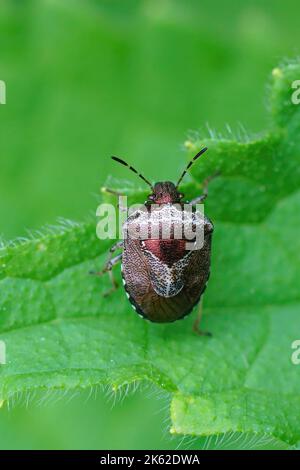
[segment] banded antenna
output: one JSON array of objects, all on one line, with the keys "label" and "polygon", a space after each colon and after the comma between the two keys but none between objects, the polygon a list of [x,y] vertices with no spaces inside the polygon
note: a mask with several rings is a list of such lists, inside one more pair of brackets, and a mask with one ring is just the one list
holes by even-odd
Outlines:
[{"label": "banded antenna", "polygon": [[198,152],[188,164],[187,166],[180,177],[176,185],[176,188],[178,188],[178,187],[185,175],[189,169],[200,156],[208,150],[207,146],[206,148],[205,146],[203,149]]},{"label": "banded antenna", "polygon": [[141,174],[134,168],[126,162],[118,157],[114,156],[110,157],[115,161],[127,167],[133,172],[139,176],[146,184],[150,186],[151,190],[154,191],[153,185]]}]

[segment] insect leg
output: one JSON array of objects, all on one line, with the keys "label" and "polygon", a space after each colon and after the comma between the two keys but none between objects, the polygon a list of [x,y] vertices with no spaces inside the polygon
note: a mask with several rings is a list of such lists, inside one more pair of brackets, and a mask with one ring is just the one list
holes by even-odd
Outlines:
[{"label": "insect leg", "polygon": [[103,192],[110,193],[108,194],[113,194],[117,196],[123,196],[125,195],[117,191],[106,187],[102,187],[101,190]]},{"label": "insect leg", "polygon": [[114,257],[113,258],[110,254],[109,260],[106,263],[102,271],[103,275],[106,272],[110,272],[115,265],[120,261],[121,261],[122,257],[122,253],[118,255],[117,255]]},{"label": "insect leg", "polygon": [[[114,257],[110,257],[108,261],[107,261],[102,271],[98,272],[91,271],[90,274],[92,275],[101,276],[107,272],[108,272],[112,285],[111,289],[107,290],[109,291],[104,292],[103,296],[107,296],[116,290],[119,286],[117,282],[114,277],[112,270],[113,266],[115,266],[122,258],[122,253]],[[111,247],[114,248],[114,252],[117,248]],[[113,252],[112,250],[111,253]]]},{"label": "insect leg", "polygon": [[114,265],[118,263],[121,259],[122,258],[122,254],[120,254],[114,257],[112,255],[115,251],[122,248],[123,246],[123,241],[119,241],[110,247],[109,252],[109,257],[102,270],[103,271],[98,272],[94,271],[90,271],[89,274],[98,276],[102,276],[105,273],[111,271]]},{"label": "insect leg", "polygon": [[192,205],[199,204],[205,200],[207,198],[208,194],[208,186],[211,180],[212,180],[220,174],[220,172],[217,172],[207,178],[203,181],[203,194],[191,200],[191,201],[188,203]]},{"label": "insect leg", "polygon": [[117,242],[110,247],[109,251],[110,253],[114,253],[117,250],[123,248],[123,241],[121,240]]},{"label": "insect leg", "polygon": [[[114,257],[111,257],[112,253],[121,247],[119,242],[117,243],[111,247],[110,252],[110,257],[105,266],[102,272],[104,272],[102,273],[108,272],[112,286],[108,291],[104,292],[103,296],[107,296],[114,292],[114,291],[118,289],[119,286],[113,274],[112,268],[119,262],[121,261],[122,257],[122,253]],[[123,246],[123,242],[121,242],[122,244]]]},{"label": "insect leg", "polygon": [[199,304],[197,316],[193,324],[193,330],[197,335],[202,336],[212,336],[212,334],[210,332],[206,331],[202,331],[200,328],[200,323],[202,318],[203,308],[203,301],[202,297],[199,303]]},{"label": "insect leg", "polygon": [[92,275],[101,276],[107,272],[108,272],[112,284],[112,288],[108,291],[103,294],[105,297],[114,291],[119,287],[118,284],[113,275],[112,269],[122,258],[122,253],[112,258],[112,254],[118,249],[122,248],[123,246],[123,241],[119,241],[110,247],[109,253],[110,252],[109,258],[106,263],[102,271],[98,272],[91,271],[90,274]]},{"label": "insect leg", "polygon": [[117,206],[120,211],[123,212],[127,212],[127,207],[123,207],[121,203],[120,204],[120,199],[121,197],[125,197],[125,195],[117,191],[106,187],[102,187],[101,190],[103,192],[107,193],[112,194],[118,197],[118,202]]},{"label": "insect leg", "polygon": [[[109,269],[108,272],[112,286],[110,289],[103,293],[103,296],[106,297],[112,293],[116,290],[117,290],[119,286],[113,274],[112,268]],[[115,264],[120,260],[122,255],[118,255],[118,256],[111,260],[111,262],[117,258],[119,259],[115,262]]]}]

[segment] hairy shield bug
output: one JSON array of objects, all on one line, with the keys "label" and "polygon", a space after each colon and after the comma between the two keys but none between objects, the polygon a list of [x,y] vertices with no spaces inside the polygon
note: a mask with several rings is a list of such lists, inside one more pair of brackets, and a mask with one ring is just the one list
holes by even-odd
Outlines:
[{"label": "hairy shield bug", "polygon": [[[117,157],[111,157],[116,161],[126,166],[135,173],[152,189],[143,206],[144,210],[138,209],[129,215],[123,227],[126,232],[124,239],[111,247],[110,252],[110,257],[102,271],[98,275],[109,272],[113,285],[112,290],[118,287],[112,275],[112,269],[120,260],[122,263],[122,275],[124,287],[128,298],[132,305],[139,315],[148,320],[159,323],[172,322],[185,317],[199,302],[206,287],[210,272],[211,243],[213,230],[213,224],[207,217],[197,212],[195,204],[201,204],[207,196],[208,184],[212,177],[205,180],[203,184],[203,194],[189,202],[183,202],[184,196],[178,189],[183,178],[191,166],[207,149],[206,146],[191,160],[180,177],[176,185],[168,181],[155,183],[154,186],[141,174],[123,160]],[[193,234],[196,229],[201,229],[202,237],[201,243],[198,248]],[[199,314],[194,324],[194,330],[200,334],[210,334],[199,331],[199,325],[201,314],[201,302]],[[178,232],[178,228],[185,229],[188,223],[192,231],[192,237],[187,238],[184,230]],[[167,225],[170,230],[167,237],[161,235]],[[122,253],[114,257],[112,254],[118,249],[122,249]],[[157,228],[154,237],[152,228]],[[131,229],[134,225],[134,236]],[[114,193],[112,189],[106,191]],[[142,230],[144,235],[140,236]]]}]

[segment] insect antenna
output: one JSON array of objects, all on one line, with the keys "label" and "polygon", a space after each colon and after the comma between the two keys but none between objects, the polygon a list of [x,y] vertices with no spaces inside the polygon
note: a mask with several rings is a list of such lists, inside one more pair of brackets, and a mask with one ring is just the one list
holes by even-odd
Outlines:
[{"label": "insect antenna", "polygon": [[146,184],[150,186],[151,190],[154,191],[154,189],[151,183],[141,174],[134,168],[126,162],[118,157],[114,156],[110,157],[115,161],[127,167],[141,178]]},{"label": "insect antenna", "polygon": [[206,147],[205,147],[199,151],[188,164],[187,166],[180,177],[176,185],[176,188],[178,188],[178,187],[185,175],[189,169],[198,158],[209,149]]}]

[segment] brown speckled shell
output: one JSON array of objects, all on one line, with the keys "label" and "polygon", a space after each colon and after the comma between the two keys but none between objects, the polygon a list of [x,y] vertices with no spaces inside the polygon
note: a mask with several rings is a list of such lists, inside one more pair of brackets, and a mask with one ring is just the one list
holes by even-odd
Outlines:
[{"label": "brown speckled shell", "polygon": [[[206,287],[210,272],[210,264],[211,242],[213,230],[213,225],[209,219],[205,216],[205,221],[204,244],[201,250],[192,251],[189,257],[189,261],[181,273],[181,282],[183,285],[179,293],[171,297],[166,297],[157,294],[153,287],[151,280],[151,267],[143,250],[142,241],[128,238],[124,242],[124,249],[122,259],[122,275],[125,289],[130,302],[138,313],[150,321],[162,323],[175,321],[187,315],[199,301]],[[174,251],[176,251],[176,244],[179,240],[167,240],[170,248],[170,243],[174,243]],[[168,249],[166,256],[172,257],[172,249]],[[163,262],[169,262],[166,258]]]}]

